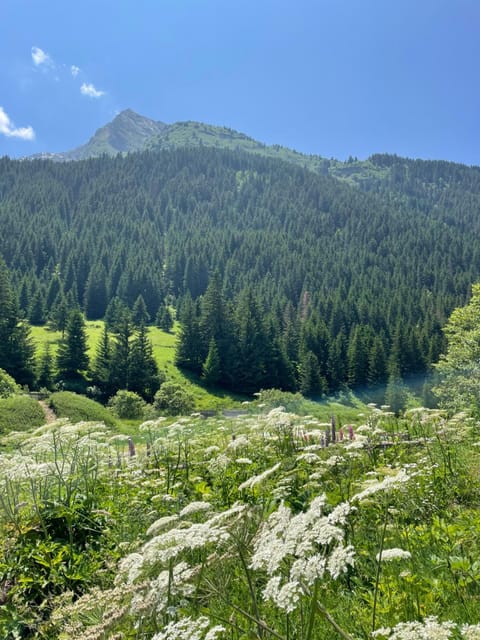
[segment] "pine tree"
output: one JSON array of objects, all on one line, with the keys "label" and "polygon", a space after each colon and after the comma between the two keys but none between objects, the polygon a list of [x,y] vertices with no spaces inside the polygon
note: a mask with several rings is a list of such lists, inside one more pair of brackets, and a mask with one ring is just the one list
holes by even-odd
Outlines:
[{"label": "pine tree", "polygon": [[28,312],[28,319],[32,325],[44,325],[46,318],[46,311],[44,295],[40,289],[38,289],[32,298]]},{"label": "pine tree", "polygon": [[166,332],[170,332],[174,324],[174,320],[171,312],[169,308],[165,304],[161,304],[157,312],[155,322],[156,326]]},{"label": "pine tree", "polygon": [[113,343],[111,365],[112,385],[116,390],[125,389],[130,389],[130,367],[131,341],[134,331],[130,310],[126,308],[121,312],[120,316],[116,321],[115,338]]},{"label": "pine tree", "polygon": [[133,322],[136,327],[140,327],[142,325],[147,325],[150,320],[150,316],[147,309],[143,296],[139,295],[136,300],[133,307],[132,312],[132,318]]},{"label": "pine tree", "polygon": [[97,265],[91,268],[85,287],[84,300],[84,308],[87,319],[92,320],[100,319],[104,317],[107,305],[107,296],[108,296],[106,283],[107,277],[105,269],[103,265]]},{"label": "pine tree", "polygon": [[121,325],[121,321],[124,313],[128,312],[128,307],[119,297],[115,296],[115,297],[111,299],[106,309],[105,314],[104,320],[110,332],[117,332]]},{"label": "pine tree", "polygon": [[66,298],[62,295],[55,303],[50,313],[49,319],[49,323],[51,327],[55,330],[60,331],[62,335],[62,339],[64,338],[70,312]]},{"label": "pine tree", "polygon": [[233,362],[229,372],[237,390],[249,393],[260,391],[265,385],[267,369],[268,351],[268,343],[266,331],[259,304],[251,289],[246,289],[240,294],[236,304],[234,333],[235,337]]},{"label": "pine tree", "polygon": [[128,390],[136,392],[146,400],[152,402],[156,392],[165,380],[165,376],[160,376],[157,364],[153,355],[153,349],[151,341],[148,339],[147,330],[144,324],[141,324],[137,331],[131,344],[129,362],[129,377]]},{"label": "pine tree", "polygon": [[220,359],[217,346],[214,338],[211,338],[208,354],[202,368],[202,378],[208,386],[214,386],[220,379],[221,374],[220,363]]},{"label": "pine tree", "polygon": [[196,304],[188,293],[181,306],[180,321],[181,324],[175,357],[175,362],[180,368],[184,368],[201,374],[202,361],[201,356],[202,351],[199,324]]},{"label": "pine tree", "polygon": [[42,353],[38,364],[37,377],[37,386],[40,388],[44,388],[49,390],[53,389],[54,383],[53,361],[53,357],[51,353],[49,343],[46,343],[43,353]]},{"label": "pine tree", "polygon": [[85,322],[82,313],[77,309],[71,312],[69,316],[64,337],[60,342],[57,354],[57,369],[59,377],[64,380],[73,380],[82,377],[82,373],[86,371],[89,361],[87,350],[87,344]]},{"label": "pine tree", "polygon": [[0,257],[0,367],[15,379],[18,384],[25,385],[32,385],[34,378],[34,347],[31,341],[29,326],[20,320],[15,296],[11,285],[9,273],[4,261]]},{"label": "pine tree", "polygon": [[397,415],[406,408],[408,399],[408,391],[401,377],[399,370],[395,371],[392,371],[389,376],[388,382],[385,393],[385,404],[389,406],[391,411],[392,411]]},{"label": "pine tree", "polygon": [[115,391],[112,381],[112,350],[110,338],[106,324],[105,323],[101,338],[97,346],[95,355],[89,375],[92,384],[100,389],[103,398],[107,399],[113,395]]}]

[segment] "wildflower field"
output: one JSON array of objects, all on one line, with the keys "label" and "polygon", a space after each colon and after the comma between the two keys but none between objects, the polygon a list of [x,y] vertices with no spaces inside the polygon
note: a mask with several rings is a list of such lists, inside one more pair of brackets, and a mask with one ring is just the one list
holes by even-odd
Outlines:
[{"label": "wildflower field", "polygon": [[65,419],[28,432],[14,432],[1,436],[0,470],[1,486],[0,637],[6,640],[21,638],[65,639],[232,640],[269,639],[285,640],[362,639],[480,639],[480,488],[479,425],[462,413],[449,419],[439,411],[415,409],[400,418],[375,407],[359,422],[342,426],[334,416],[327,422],[266,407],[235,417],[203,417],[197,414],[174,421],[161,418],[143,423],[135,434],[122,433],[101,423],[71,424]]}]

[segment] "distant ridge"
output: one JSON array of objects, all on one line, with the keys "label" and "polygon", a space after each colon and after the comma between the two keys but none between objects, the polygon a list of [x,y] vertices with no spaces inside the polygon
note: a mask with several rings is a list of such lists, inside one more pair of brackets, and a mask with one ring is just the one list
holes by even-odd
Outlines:
[{"label": "distant ridge", "polygon": [[399,171],[405,171],[407,166],[414,162],[424,163],[433,172],[439,171],[438,167],[445,164],[463,166],[445,161],[413,160],[389,154],[376,154],[365,160],[359,160],[351,157],[345,162],[316,155],[308,155],[280,145],[266,145],[245,134],[226,127],[191,121],[178,122],[171,124],[153,120],[137,113],[129,108],[120,113],[109,123],[97,130],[87,143],[70,151],[55,153],[46,152],[30,156],[26,159],[42,159],[60,162],[82,160],[100,156],[104,154],[111,156],[147,150],[170,150],[178,148],[207,147],[250,153],[264,157],[281,160],[307,169],[321,175],[329,175],[366,190],[392,183],[392,167],[402,167]]}]

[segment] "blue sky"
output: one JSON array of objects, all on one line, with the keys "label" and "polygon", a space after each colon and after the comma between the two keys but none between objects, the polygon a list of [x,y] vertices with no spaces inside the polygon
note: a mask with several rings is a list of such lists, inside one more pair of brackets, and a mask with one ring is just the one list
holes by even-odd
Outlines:
[{"label": "blue sky", "polygon": [[68,150],[86,142],[96,129],[112,119],[120,111],[128,107],[146,116],[169,123],[186,119],[235,128],[268,144],[278,143],[304,152],[345,159],[350,155],[365,158],[376,152],[389,152],[410,157],[442,159],[480,165],[480,0],[2,0],[0,6],[0,155],[21,156],[38,152]]}]

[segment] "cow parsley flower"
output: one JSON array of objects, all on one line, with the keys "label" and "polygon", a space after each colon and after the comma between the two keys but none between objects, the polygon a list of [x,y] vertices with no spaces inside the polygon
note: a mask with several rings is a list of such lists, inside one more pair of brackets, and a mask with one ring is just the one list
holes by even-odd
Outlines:
[{"label": "cow parsley flower", "polygon": [[282,463],[277,463],[272,467],[266,470],[262,473],[258,475],[252,477],[248,479],[238,487],[239,491],[247,489],[251,489],[260,484],[266,479],[275,473],[280,467]]},{"label": "cow parsley flower", "polygon": [[449,640],[452,636],[452,631],[457,627],[452,621],[439,622],[435,616],[431,616],[426,618],[424,622],[420,622],[416,621],[397,624],[394,628],[384,628],[378,629],[372,633],[372,638],[384,638],[388,640]]},{"label": "cow parsley flower", "polygon": [[180,512],[179,515],[181,517],[189,516],[195,513],[210,511],[212,508],[211,504],[205,501],[194,501],[185,506]]},{"label": "cow parsley flower", "polygon": [[383,562],[388,562],[394,560],[411,559],[411,554],[409,551],[398,548],[391,548],[389,549],[383,549],[381,553],[377,554],[376,558],[377,562],[381,560]]},{"label": "cow parsley flower", "polygon": [[475,625],[463,625],[461,629],[462,638],[466,640],[480,640],[480,623]]},{"label": "cow parsley flower", "polygon": [[189,617],[180,619],[176,622],[172,622],[166,625],[162,631],[154,635],[152,640],[215,640],[217,636],[225,631],[224,627],[220,625],[213,627],[207,631],[210,622],[207,617],[202,616],[195,620]]}]

